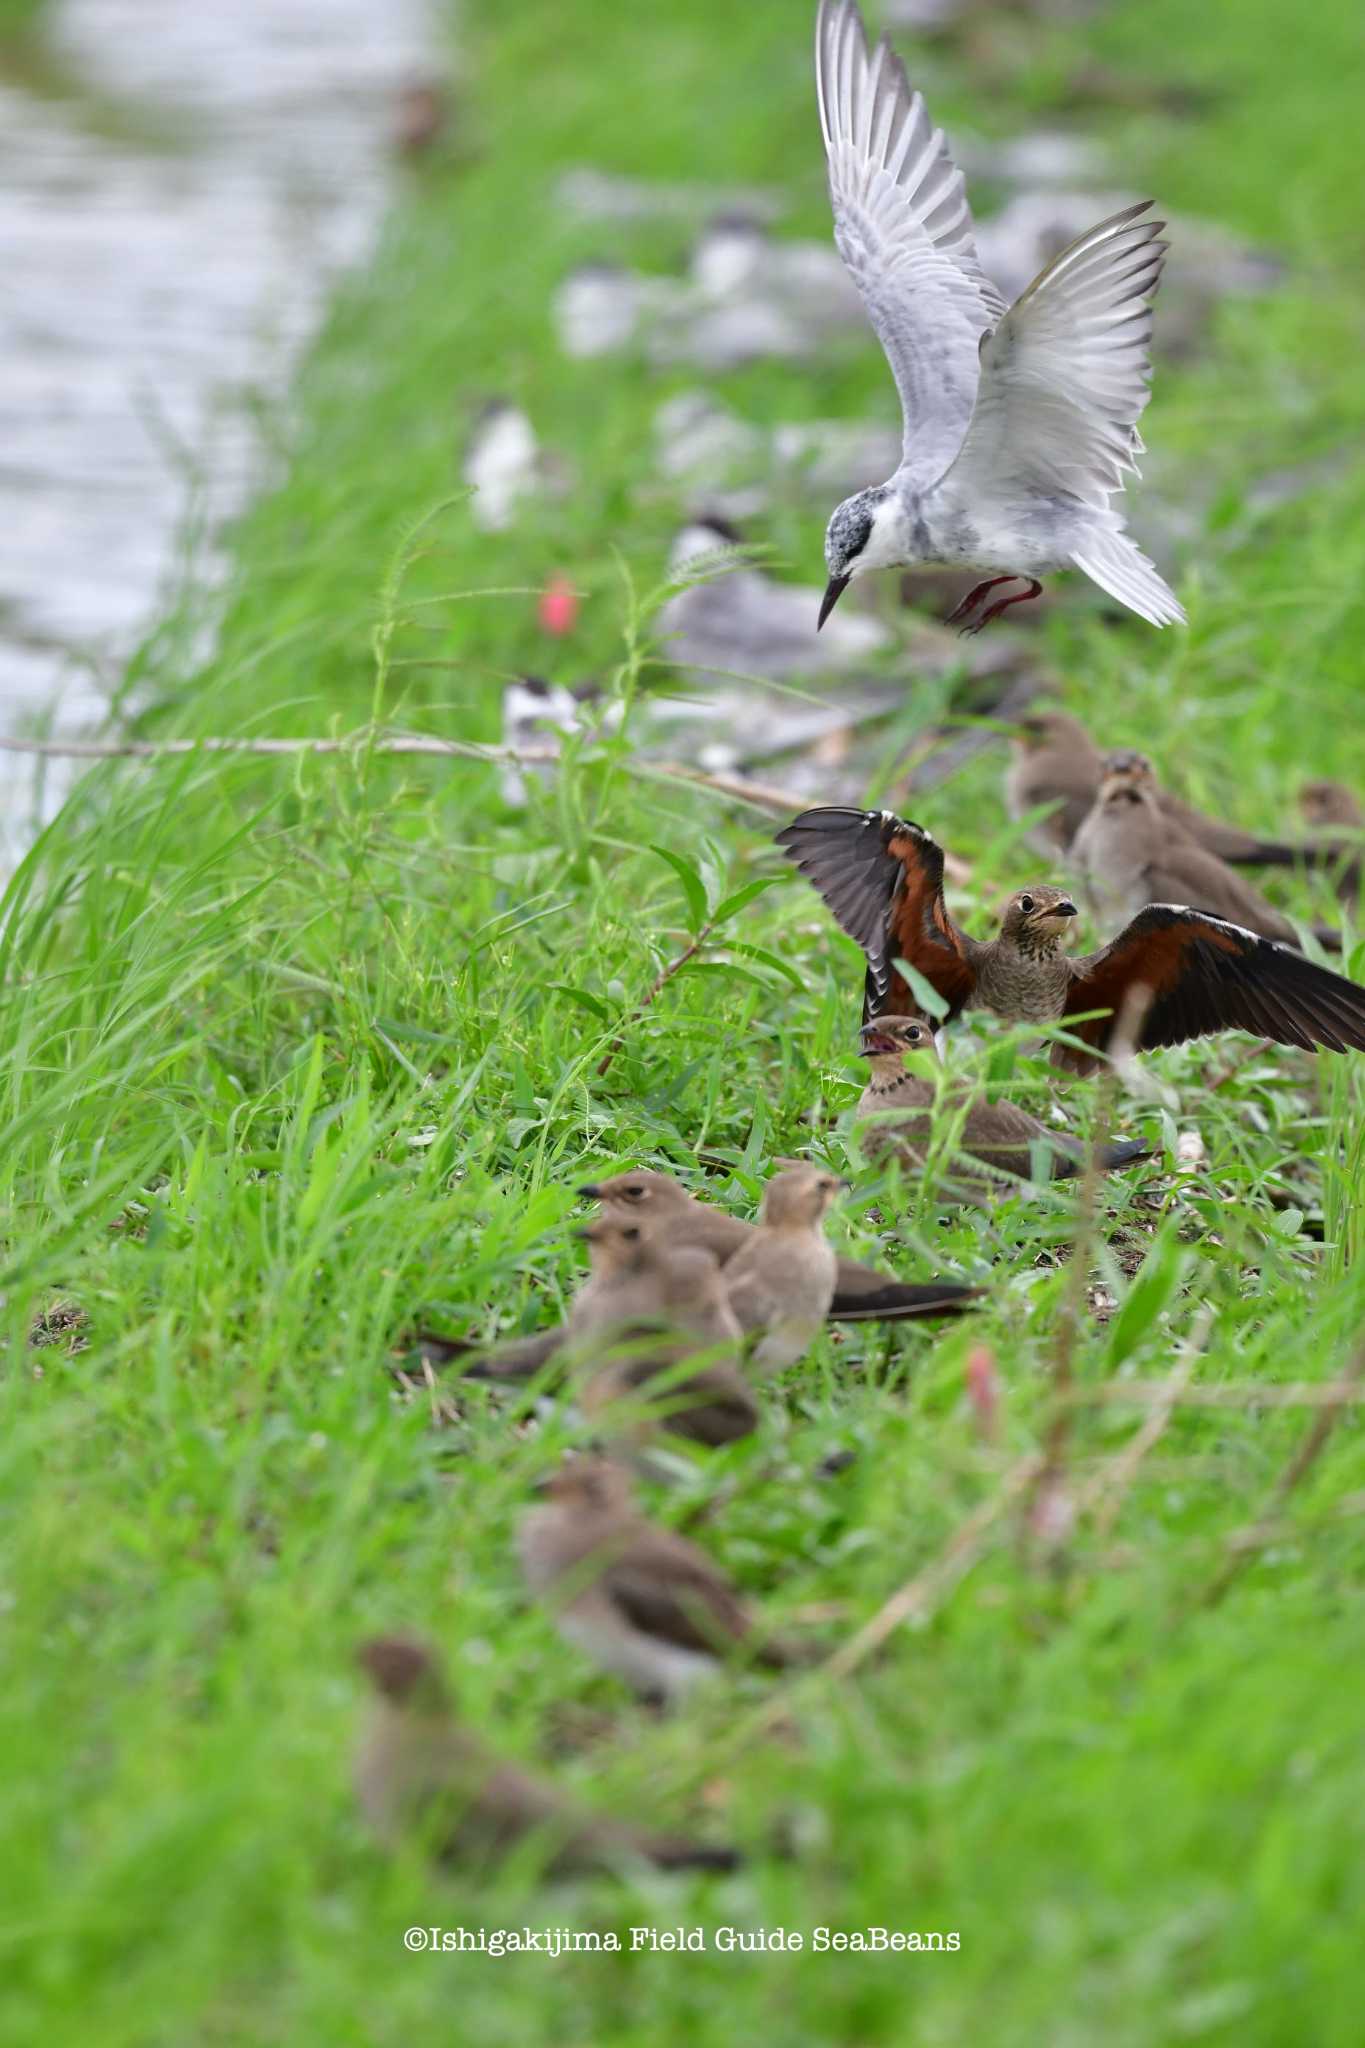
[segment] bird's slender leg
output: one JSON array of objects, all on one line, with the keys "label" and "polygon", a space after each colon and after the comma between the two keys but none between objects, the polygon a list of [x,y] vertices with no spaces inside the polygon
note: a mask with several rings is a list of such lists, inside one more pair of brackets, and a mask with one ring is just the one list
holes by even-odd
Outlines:
[{"label": "bird's slender leg", "polygon": [[989,606],[974,624],[963,627],[963,634],[975,635],[993,620],[999,618],[1010,606],[1030,601],[1041,595],[1043,586],[1036,578],[1028,577],[1029,588],[998,601]]},{"label": "bird's slender leg", "polygon": [[972,588],[947,616],[945,623],[952,624],[964,620],[985,595],[1000,584],[1019,579],[1011,573],[989,579],[978,584]]}]

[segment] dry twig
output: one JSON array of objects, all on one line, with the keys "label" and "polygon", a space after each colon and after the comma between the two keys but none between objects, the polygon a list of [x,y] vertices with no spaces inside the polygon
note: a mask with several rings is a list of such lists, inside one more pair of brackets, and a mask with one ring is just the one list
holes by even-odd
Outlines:
[{"label": "dry twig", "polygon": [[1256,1549],[1271,1538],[1280,1509],[1320,1457],[1350,1397],[1365,1376],[1365,1341],[1357,1345],[1332,1391],[1335,1398],[1322,1405],[1278,1479],[1263,1511],[1206,1589],[1201,1604],[1215,1605],[1233,1584]]},{"label": "dry twig", "polygon": [[[638,1021],[674,977],[704,946],[714,927],[714,919],[707,919],[700,927],[686,948],[661,970],[643,998],[630,1014],[623,1029]],[[600,1078],[606,1074],[623,1043],[623,1036],[619,1033],[613,1040],[595,1070]]]},{"label": "dry twig", "polygon": [[1095,1511],[1095,1535],[1102,1541],[1110,1535],[1143,1461],[1161,1437],[1189,1381],[1206,1340],[1212,1317],[1212,1309],[1203,1309],[1172,1373],[1154,1390],[1165,1397],[1153,1401],[1152,1410],[1122,1450],[1102,1465],[1089,1481],[1077,1506],[1081,1512]]}]

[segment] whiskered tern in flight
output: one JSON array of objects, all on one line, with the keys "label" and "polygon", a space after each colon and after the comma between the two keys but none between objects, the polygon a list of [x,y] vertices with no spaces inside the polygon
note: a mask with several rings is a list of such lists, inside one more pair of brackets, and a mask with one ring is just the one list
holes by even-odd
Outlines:
[{"label": "whiskered tern in flight", "polygon": [[982,577],[952,616],[963,620],[996,585],[1020,581],[1027,586],[986,606],[971,631],[1041,592],[1040,574],[1073,566],[1154,626],[1184,620],[1181,604],[1125,531],[1115,500],[1144,446],[1136,425],[1148,399],[1151,310],[1166,247],[1148,200],[1111,216],[1074,242],[1008,307],[979,264],[963,177],[885,38],[871,52],[855,0],[821,0],[816,29],[816,75],[837,246],[857,285],[896,379],[905,420],[901,463],[889,481],[846,498],[829,521],[825,546],[828,581],[818,618],[821,626],[851,580],[873,569],[927,563],[972,570]]}]

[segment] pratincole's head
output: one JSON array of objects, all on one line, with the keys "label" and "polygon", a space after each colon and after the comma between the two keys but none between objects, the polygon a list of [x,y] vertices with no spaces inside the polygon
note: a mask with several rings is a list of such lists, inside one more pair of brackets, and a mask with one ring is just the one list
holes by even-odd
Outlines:
[{"label": "pratincole's head", "polygon": [[667,1174],[646,1170],[637,1170],[602,1181],[581,1185],[576,1191],[582,1198],[600,1203],[605,1216],[618,1220],[633,1218],[648,1220],[678,1212],[687,1206],[687,1191]]},{"label": "pratincole's head", "polygon": [[932,1021],[921,1014],[907,1014],[881,1015],[866,1022],[860,1029],[860,1052],[865,1059],[900,1058],[915,1052],[934,1052],[934,1036]]},{"label": "pratincole's head", "polygon": [[630,1475],[609,1459],[602,1456],[583,1454],[567,1456],[560,1465],[534,1483],[532,1490],[537,1497],[563,1506],[595,1511],[619,1508],[628,1504],[632,1493]]},{"label": "pratincole's head", "polygon": [[1012,731],[1014,740],[1026,752],[1035,752],[1052,747],[1068,747],[1079,752],[1089,752],[1092,744],[1089,734],[1079,720],[1060,710],[1043,708],[1020,718]]},{"label": "pratincole's head", "polygon": [[1109,751],[1103,758],[1102,775],[1098,795],[1102,805],[1125,802],[1142,803],[1155,800],[1157,785],[1154,767],[1149,757],[1137,749],[1126,748]]},{"label": "pratincole's head", "polygon": [[435,1656],[426,1643],[416,1636],[395,1634],[368,1640],[357,1651],[357,1660],[382,1696],[397,1705],[412,1704],[426,1699],[433,1701],[443,1695],[444,1685]]},{"label": "pratincole's head", "polygon": [[768,1225],[812,1225],[818,1223],[846,1186],[840,1176],[813,1163],[793,1162],[774,1174],[766,1184],[761,1209],[761,1220]]},{"label": "pratincole's head", "polygon": [[1077,905],[1065,891],[1049,885],[1038,884],[1017,892],[1008,899],[1001,922],[1001,934],[1029,950],[1055,950],[1079,913]]}]

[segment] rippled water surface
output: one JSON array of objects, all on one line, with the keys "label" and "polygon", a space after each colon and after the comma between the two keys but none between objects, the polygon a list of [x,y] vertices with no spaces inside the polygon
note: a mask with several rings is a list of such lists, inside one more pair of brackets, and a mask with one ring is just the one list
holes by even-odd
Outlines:
[{"label": "rippled water surface", "polygon": [[[0,730],[22,730],[39,718],[58,732],[89,728],[169,581],[190,501],[214,531],[263,478],[263,457],[250,424],[255,403],[278,398],[339,274],[371,248],[389,195],[395,110],[400,88],[428,62],[433,21],[424,0],[60,0],[46,18],[57,92],[26,89],[22,71],[0,72]],[[5,851],[31,829],[35,813],[33,764],[0,764]]]}]

